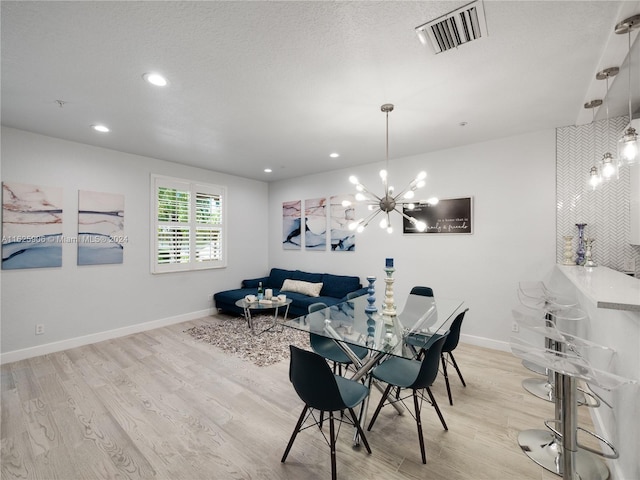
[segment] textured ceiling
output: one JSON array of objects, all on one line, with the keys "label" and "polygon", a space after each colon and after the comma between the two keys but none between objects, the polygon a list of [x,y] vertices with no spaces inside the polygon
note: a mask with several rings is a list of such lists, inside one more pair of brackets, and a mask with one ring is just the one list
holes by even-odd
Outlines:
[{"label": "textured ceiling", "polygon": [[[640,11],[640,2],[590,1],[488,1],[484,5],[489,36],[437,56],[419,42],[413,28],[468,3],[464,1],[390,2],[266,1],[134,2],[1,2],[2,124],[47,135],[261,180],[276,180],[385,160],[385,121],[379,105],[392,102],[397,107],[390,115],[390,157],[395,158],[522,133],[590,121],[582,105],[592,98],[602,98],[606,85],[595,80],[595,72],[625,60],[628,37],[612,33],[615,23]],[[614,82],[610,115],[627,113],[625,69]],[[142,73],[157,70],[168,77],[170,85],[160,90],[143,82]],[[113,132],[99,135],[88,128],[94,123],[106,123]],[[328,158],[334,150],[342,155],[337,159]],[[271,175],[263,172],[265,167],[273,168]]]}]

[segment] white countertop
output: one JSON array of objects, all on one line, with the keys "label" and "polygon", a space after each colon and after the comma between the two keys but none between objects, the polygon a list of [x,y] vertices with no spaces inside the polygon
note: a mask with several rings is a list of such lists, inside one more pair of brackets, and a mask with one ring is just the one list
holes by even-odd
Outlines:
[{"label": "white countertop", "polygon": [[622,310],[640,311],[640,280],[609,268],[600,266],[591,268],[587,268],[580,266],[572,266],[556,265],[561,272],[584,294],[594,302],[598,308]]}]

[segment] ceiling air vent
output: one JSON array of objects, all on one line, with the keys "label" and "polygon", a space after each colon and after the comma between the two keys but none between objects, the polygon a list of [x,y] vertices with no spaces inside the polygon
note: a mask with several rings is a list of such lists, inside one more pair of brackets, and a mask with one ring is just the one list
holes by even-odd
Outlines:
[{"label": "ceiling air vent", "polygon": [[441,53],[482,37],[487,35],[483,4],[481,1],[475,1],[466,5],[436,19],[419,26],[415,29],[418,36],[423,44],[429,44],[436,54]]}]

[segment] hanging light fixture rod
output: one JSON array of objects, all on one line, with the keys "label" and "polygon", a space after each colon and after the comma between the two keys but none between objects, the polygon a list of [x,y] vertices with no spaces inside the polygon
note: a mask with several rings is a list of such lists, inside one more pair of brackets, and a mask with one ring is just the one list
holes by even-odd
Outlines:
[{"label": "hanging light fixture rod", "polygon": [[[618,156],[620,161],[625,164],[630,165],[638,163],[639,159],[640,142],[636,131],[631,125],[624,132],[622,136],[618,141]],[[640,13],[624,20],[616,25],[614,30],[616,34],[627,34],[628,40],[628,97],[629,119],[630,124],[632,120],[631,89],[632,80],[631,75],[631,32],[640,27]]]}]

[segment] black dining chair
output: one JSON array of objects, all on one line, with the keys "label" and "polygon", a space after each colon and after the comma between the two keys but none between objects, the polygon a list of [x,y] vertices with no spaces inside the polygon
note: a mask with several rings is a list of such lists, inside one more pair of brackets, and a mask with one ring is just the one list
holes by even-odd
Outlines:
[{"label": "black dining chair", "polygon": [[[316,353],[290,345],[290,367],[289,376],[295,390],[300,398],[305,404],[282,458],[280,462],[284,463],[299,432],[308,428],[321,424],[319,419],[314,414],[314,410],[321,414],[329,413],[329,440],[323,435],[330,447],[332,480],[336,480],[336,439],[337,435],[335,421],[355,426],[368,453],[371,454],[371,449],[357,418],[354,408],[366,399],[369,393],[369,389],[361,383],[334,374],[324,359]],[[335,417],[333,412],[347,410],[351,417],[343,416]],[[305,425],[305,421],[311,418],[313,423]]]},{"label": "black dining chair", "polygon": [[402,312],[398,313],[398,318],[403,325],[410,328],[414,325],[425,315],[432,304],[434,295],[433,291],[430,287],[420,286],[415,286],[411,289],[404,306]]},{"label": "black dining chair", "polygon": [[[449,430],[430,388],[437,376],[442,348],[447,338],[448,332],[432,343],[422,360],[418,360],[392,356],[371,371],[372,377],[388,384],[366,430],[371,430],[382,408],[385,404],[392,404],[398,402],[402,402],[411,396],[413,400],[413,412],[407,407],[416,421],[422,459],[422,463],[426,464],[426,457],[421,417],[421,408],[424,401],[429,402],[435,409],[444,429]],[[403,389],[411,390],[411,395],[401,396]],[[389,396],[393,388],[396,388],[396,395]],[[425,390],[429,398],[425,398],[424,394]]]},{"label": "black dining chair", "polygon": [[[342,364],[347,367],[353,362],[342,349],[338,345],[334,339],[313,332],[314,329],[319,330],[324,328],[324,315],[318,313],[317,319],[312,314],[308,317],[310,324],[310,345],[313,351],[333,363],[334,373],[342,374]],[[364,347],[353,345],[348,345],[358,358],[363,359],[368,355],[368,350]],[[325,303],[318,302],[313,304],[309,305],[308,310],[310,314],[316,313],[328,307]]]},{"label": "black dining chair", "polygon": [[447,368],[448,363],[453,365],[464,387],[467,386],[456,361],[453,355],[453,350],[455,350],[459,342],[461,326],[466,313],[469,309],[468,308],[456,316],[451,325],[449,330],[449,334],[442,348],[441,355],[441,361],[450,405],[453,405],[452,397]]}]

